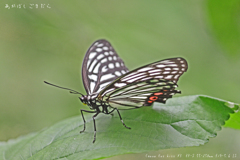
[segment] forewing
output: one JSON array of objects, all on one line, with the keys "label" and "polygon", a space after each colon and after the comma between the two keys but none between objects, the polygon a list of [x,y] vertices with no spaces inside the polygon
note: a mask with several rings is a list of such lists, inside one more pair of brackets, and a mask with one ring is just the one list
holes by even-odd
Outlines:
[{"label": "forewing", "polygon": [[128,73],[117,80],[116,82],[126,83],[130,83],[139,81],[143,81],[154,78],[159,79],[163,79],[171,81],[175,83],[177,83],[177,82],[179,78],[183,73],[187,71],[188,67],[187,62],[185,59],[178,57],[180,58],[174,58],[162,60],[145,66],[138,68]]},{"label": "forewing", "polygon": [[98,95],[99,99],[104,101],[108,101],[112,107],[122,109],[128,107],[138,107],[151,105],[154,101],[164,103],[167,99],[173,97],[171,96],[181,91],[175,90],[177,81],[182,74],[187,71],[188,66],[186,60],[182,58],[170,58],[172,59],[167,59],[160,61],[141,67],[130,72],[120,77],[110,84],[103,90]]},{"label": "forewing", "polygon": [[119,77],[128,72],[128,70],[124,64],[123,60],[118,56],[116,52],[108,41],[104,40],[96,40],[91,46],[88,50],[84,58],[82,68],[82,77],[84,86],[87,93],[89,95],[93,93],[97,93],[99,92],[109,84],[113,81],[115,80]]}]

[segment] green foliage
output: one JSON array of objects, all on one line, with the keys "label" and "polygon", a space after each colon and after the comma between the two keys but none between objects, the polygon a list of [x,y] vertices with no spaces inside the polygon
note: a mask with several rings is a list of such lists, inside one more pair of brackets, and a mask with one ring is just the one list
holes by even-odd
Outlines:
[{"label": "green foliage", "polygon": [[238,112],[236,113],[231,115],[231,119],[230,117],[229,121],[226,122],[225,127],[228,127],[236,129],[240,129],[240,112]]},{"label": "green foliage", "polygon": [[198,146],[208,142],[209,137],[214,137],[231,115],[228,114],[232,113],[240,107],[236,105],[230,107],[233,103],[211,97],[199,95],[174,98],[169,100],[164,104],[156,103],[151,107],[145,107],[138,109],[121,111],[123,119],[126,125],[131,127],[131,130],[126,129],[121,123],[117,114],[113,116],[101,114],[97,119],[97,138],[95,144],[92,143],[93,137],[93,124],[91,114],[86,114],[87,128],[85,132],[81,134],[78,133],[83,127],[83,122],[81,117],[77,116],[60,122],[40,132],[21,137],[15,140],[11,140],[5,143],[0,143],[0,158],[17,160],[20,159],[48,160],[61,158],[74,159],[97,159],[105,157],[110,157],[116,155],[130,153],[138,153],[163,149],[191,146]]},{"label": "green foliage", "polygon": [[[80,108],[85,109],[78,99],[62,91],[46,86],[42,80],[46,80],[56,84],[77,90],[85,94],[81,79],[81,66],[84,55],[89,46],[96,40],[100,38],[105,38],[109,40],[130,70],[164,58],[183,57],[189,62],[189,70],[180,79],[178,84],[183,96],[199,94],[210,95],[239,103],[240,79],[239,69],[240,63],[239,58],[230,59],[227,55],[235,53],[226,54],[219,46],[225,46],[215,35],[217,31],[210,24],[228,25],[224,23],[209,23],[205,19],[209,17],[209,7],[227,7],[227,5],[219,5],[218,1],[209,0],[215,4],[207,7],[209,1],[193,0],[161,0],[157,1],[141,0],[121,1],[110,0],[98,1],[94,0],[69,2],[62,0],[53,0],[48,2],[37,0],[20,2],[27,5],[33,4],[49,3],[52,8],[39,9],[20,8],[4,9],[5,4],[20,4],[19,0],[1,0],[0,19],[0,70],[1,74],[0,83],[0,140],[3,141],[42,129],[66,118],[78,115]],[[238,30],[229,28],[222,32],[218,31],[219,34],[229,33],[236,35]],[[238,38],[225,35],[226,44],[234,41]],[[232,14],[231,20],[238,20],[237,15]],[[221,3],[230,3],[230,1],[221,1]],[[221,21],[221,17],[215,20]],[[236,9],[237,5],[231,7]],[[222,12],[219,8],[217,11]]]},{"label": "green foliage", "polygon": [[[20,3],[28,5],[32,3],[36,4],[49,3],[52,9],[28,8],[20,8],[4,9],[5,4],[20,4],[19,0],[1,0],[0,19],[0,70],[1,74],[0,83],[1,92],[0,111],[0,141],[4,141],[39,130],[47,126],[51,126],[60,120],[79,115],[79,109],[87,109],[86,106],[80,105],[79,99],[62,91],[44,85],[43,79],[62,86],[71,88],[85,94],[80,75],[82,60],[87,49],[94,41],[100,38],[105,38],[110,41],[127,66],[130,70],[158,60],[181,56],[189,62],[189,70],[180,79],[178,84],[183,96],[199,94],[209,95],[239,103],[240,79],[239,69],[240,65],[239,56],[239,0],[209,0],[205,1],[199,0],[166,0],[152,1],[146,0],[116,1],[110,0],[98,1],[94,0],[70,2],[62,0],[42,1],[38,0],[34,1],[28,0]],[[231,118],[225,124],[227,132],[213,139],[206,145],[198,147],[191,147],[162,150],[158,152],[181,153],[183,149],[188,153],[195,149],[195,153],[234,153],[239,153],[239,131],[231,128],[239,129],[240,123],[240,112],[234,114],[230,114]],[[23,140],[33,138],[43,133],[38,133],[0,144],[1,152],[0,158],[9,156],[19,152],[23,155],[31,155],[31,150],[38,152],[33,146],[24,152],[14,151],[12,147],[21,144],[24,148]],[[124,121],[133,129],[129,130],[124,128],[116,115],[112,117],[104,115],[112,123],[116,121],[116,126],[121,128],[121,132],[132,133],[138,129],[132,121]],[[92,145],[93,131],[92,121],[89,114],[90,123],[87,124],[87,131],[83,134],[77,134],[83,128],[78,126],[73,135],[83,136],[89,133],[88,146]],[[107,134],[108,125],[106,120],[97,120],[98,132],[95,147],[101,142],[101,130]],[[144,109],[123,112],[124,118],[131,114],[143,111],[149,112],[149,107]],[[77,116],[76,123],[81,122],[81,117]],[[174,124],[174,129],[180,131],[179,127]],[[40,146],[46,146],[47,142],[43,141]],[[55,140],[45,150],[59,140]],[[96,153],[89,149],[89,154]],[[48,134],[40,140],[47,139]],[[61,144],[57,148],[61,152]],[[64,123],[70,124],[70,119]],[[77,142],[76,146],[82,143]],[[166,115],[165,120],[169,119]]]},{"label": "green foliage", "polygon": [[211,27],[216,36],[220,43],[223,47],[229,54],[234,56],[238,54],[239,56],[240,52],[240,46],[239,48],[240,40],[240,18],[239,14],[240,6],[240,1],[238,0],[232,0],[228,1],[224,0],[207,0],[208,4],[209,18],[211,25]]}]

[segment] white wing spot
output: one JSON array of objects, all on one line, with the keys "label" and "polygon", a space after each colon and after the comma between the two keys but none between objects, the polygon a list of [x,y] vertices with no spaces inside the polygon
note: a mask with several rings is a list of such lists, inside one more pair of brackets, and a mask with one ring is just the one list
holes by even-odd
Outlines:
[{"label": "white wing spot", "polygon": [[163,60],[165,61],[161,61],[161,63],[169,63],[171,61],[169,60]]},{"label": "white wing spot", "polygon": [[112,57],[108,57],[108,60],[111,61],[112,59]]},{"label": "white wing spot", "polygon": [[115,83],[114,86],[117,87],[122,87],[126,85],[126,83]]},{"label": "white wing spot", "polygon": [[162,76],[157,76],[155,78],[163,79],[162,78],[164,77]]},{"label": "white wing spot", "polygon": [[162,73],[164,74],[169,74],[170,72],[169,71],[165,71],[165,72]]},{"label": "white wing spot", "polygon": [[181,60],[181,58],[177,58],[177,60]]},{"label": "white wing spot", "polygon": [[182,68],[182,71],[185,71],[185,68]]},{"label": "white wing spot", "polygon": [[127,81],[129,83],[131,83],[145,77],[146,76],[141,76],[139,77],[133,78]]},{"label": "white wing spot", "polygon": [[104,45],[101,43],[96,46],[101,47]]},{"label": "white wing spot", "polygon": [[93,68],[97,62],[97,60],[95,59],[90,66],[89,70],[91,73]]},{"label": "white wing spot", "polygon": [[171,70],[171,68],[165,68],[165,70]]},{"label": "white wing spot", "polygon": [[174,76],[173,75],[169,75],[164,78],[166,79],[170,79]]},{"label": "white wing spot", "polygon": [[106,72],[108,69],[107,70],[106,66],[104,66],[101,71],[104,72]]},{"label": "white wing spot", "polygon": [[[126,76],[121,79],[124,80],[124,81],[130,78],[136,74],[135,72],[131,73],[130,73]],[[146,73],[141,73],[144,74]]]},{"label": "white wing spot", "polygon": [[173,67],[177,67],[179,65],[175,64],[170,64],[167,66]]},{"label": "white wing spot", "polygon": [[157,67],[162,68],[166,66],[162,64],[158,64],[160,65],[157,65]]},{"label": "white wing spot", "polygon": [[97,76],[93,74],[92,75],[88,75],[89,78],[95,81],[97,81]]},{"label": "white wing spot", "polygon": [[[176,74],[177,72],[178,71],[175,71],[171,72],[171,74]],[[179,71],[179,73],[180,73],[180,72]]]},{"label": "white wing spot", "polygon": [[101,54],[96,58],[99,59],[100,59],[104,57],[104,56],[105,55]]},{"label": "white wing spot", "polygon": [[175,78],[176,80],[179,76],[180,75],[175,75],[174,79]]},{"label": "white wing spot", "polygon": [[96,50],[97,52],[101,52],[103,50],[101,48],[97,48]]},{"label": "white wing spot", "polygon": [[141,94],[144,95],[151,95],[153,93],[144,93],[146,94]]},{"label": "white wing spot", "polygon": [[115,66],[111,63],[107,65],[109,66],[108,67],[111,69],[115,68],[113,67]]},{"label": "white wing spot", "polygon": [[104,52],[104,53],[107,57],[109,54],[108,52]]},{"label": "white wing spot", "polygon": [[103,50],[108,50],[109,48],[105,46],[104,48],[103,46]]},{"label": "white wing spot", "polygon": [[117,57],[115,56],[112,58],[115,60],[117,60]]},{"label": "white wing spot", "polygon": [[119,62],[117,62],[115,63],[116,67],[120,67],[120,66]]},{"label": "white wing spot", "polygon": [[157,72],[161,72],[163,70],[159,69],[156,69],[148,71],[150,73]]},{"label": "white wing spot", "polygon": [[102,84],[100,84],[99,88],[99,92],[100,91],[107,86],[110,82],[106,82]]},{"label": "white wing spot", "polygon": [[115,77],[112,73],[104,75],[103,75],[100,80],[101,81],[102,81]]},{"label": "white wing spot", "polygon": [[101,60],[101,63],[103,63],[107,62],[107,58],[103,58],[105,59]]},{"label": "white wing spot", "polygon": [[156,73],[150,73],[150,76],[159,75],[161,73],[158,72]]},{"label": "white wing spot", "polygon": [[123,62],[122,61],[121,66],[124,66]]},{"label": "white wing spot", "polygon": [[91,92],[93,92],[95,85],[95,83],[93,82],[90,83],[90,88]]},{"label": "white wing spot", "polygon": [[110,50],[110,54],[113,55],[115,53],[111,51]]},{"label": "white wing spot", "polygon": [[89,60],[90,59],[94,58],[97,53],[95,52],[91,52],[89,56]]},{"label": "white wing spot", "polygon": [[89,60],[87,63],[87,69],[89,66],[91,61]]},{"label": "white wing spot", "polygon": [[142,97],[138,96],[140,97],[134,96],[130,98],[141,99],[146,99],[148,97]]},{"label": "white wing spot", "polygon": [[119,71],[115,71],[115,73],[117,76],[121,76],[122,75]]},{"label": "white wing spot", "polygon": [[124,74],[127,73],[123,70],[121,71],[123,75]]},{"label": "white wing spot", "polygon": [[137,74],[133,72],[134,73],[131,73],[126,76],[122,78],[122,81],[127,81],[138,76],[142,76],[142,75],[146,76],[146,74],[147,73],[143,72]]},{"label": "white wing spot", "polygon": [[147,71],[153,69],[149,67],[144,67],[146,68],[139,69],[138,72],[142,72]]},{"label": "white wing spot", "polygon": [[93,73],[98,73],[100,65],[102,64],[100,63],[99,62],[95,68],[94,67]]},{"label": "white wing spot", "polygon": [[173,68],[173,70],[179,70],[179,68]]}]

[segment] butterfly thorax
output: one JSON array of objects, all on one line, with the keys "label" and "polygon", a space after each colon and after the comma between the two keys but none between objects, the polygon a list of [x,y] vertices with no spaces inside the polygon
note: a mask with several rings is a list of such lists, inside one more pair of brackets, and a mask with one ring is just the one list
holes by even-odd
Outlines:
[{"label": "butterfly thorax", "polygon": [[96,111],[108,114],[111,110],[113,110],[113,108],[111,108],[109,104],[105,101],[103,101],[99,99],[98,99],[96,94],[91,94],[93,95],[84,95],[79,99],[83,102],[81,103],[88,105],[91,110],[96,110]]}]

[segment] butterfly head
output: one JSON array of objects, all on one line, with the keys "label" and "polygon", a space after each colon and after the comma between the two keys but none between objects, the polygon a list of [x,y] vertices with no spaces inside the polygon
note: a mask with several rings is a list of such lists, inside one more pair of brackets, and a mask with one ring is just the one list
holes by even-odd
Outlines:
[{"label": "butterfly head", "polygon": [[95,103],[100,103],[95,101],[98,101],[96,99],[96,95],[94,94],[90,95],[83,95],[80,97],[79,98],[84,105],[88,105],[88,107],[92,110],[94,110],[99,106]]},{"label": "butterfly head", "polygon": [[84,105],[88,105],[88,99],[86,95],[82,95],[82,97],[79,97],[79,98]]}]

